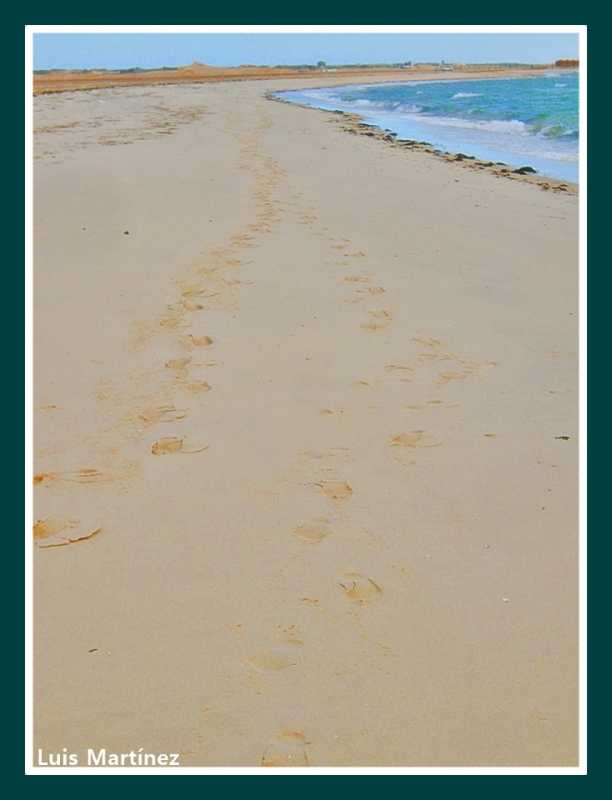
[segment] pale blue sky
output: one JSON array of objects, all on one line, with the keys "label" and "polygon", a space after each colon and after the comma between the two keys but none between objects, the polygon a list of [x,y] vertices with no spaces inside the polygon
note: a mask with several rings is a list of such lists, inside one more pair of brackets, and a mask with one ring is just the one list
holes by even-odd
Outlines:
[{"label": "pale blue sky", "polygon": [[34,69],[150,68],[187,65],[195,61],[217,66],[296,64],[312,64],[322,60],[329,64],[419,61],[461,61],[469,63],[491,62],[552,63],[558,59],[579,58],[579,38],[577,33],[147,33],[54,33],[34,33],[33,60]]}]

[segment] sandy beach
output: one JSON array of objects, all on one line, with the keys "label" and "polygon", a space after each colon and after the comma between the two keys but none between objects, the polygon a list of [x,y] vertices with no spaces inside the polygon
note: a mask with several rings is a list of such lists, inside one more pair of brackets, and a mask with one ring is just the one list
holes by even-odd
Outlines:
[{"label": "sandy beach", "polygon": [[258,81],[123,87],[40,95],[34,98],[34,756],[72,752],[87,767],[89,752],[123,753],[178,754],[181,767],[570,767],[578,764],[578,192],[516,179],[348,131],[343,116],[269,100],[265,93],[309,84],[307,80]]}]

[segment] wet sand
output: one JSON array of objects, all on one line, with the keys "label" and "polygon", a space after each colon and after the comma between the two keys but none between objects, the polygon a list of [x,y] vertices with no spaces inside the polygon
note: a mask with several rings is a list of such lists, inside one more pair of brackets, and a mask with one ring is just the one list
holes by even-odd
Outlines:
[{"label": "wet sand", "polygon": [[104,89],[35,97],[34,282],[34,521],[34,712],[34,753],[78,753],[79,766],[87,766],[87,751],[178,753],[183,767],[573,766],[577,764],[578,198],[344,131],[340,116],[266,100],[265,92],[290,87],[290,82],[255,82]]}]

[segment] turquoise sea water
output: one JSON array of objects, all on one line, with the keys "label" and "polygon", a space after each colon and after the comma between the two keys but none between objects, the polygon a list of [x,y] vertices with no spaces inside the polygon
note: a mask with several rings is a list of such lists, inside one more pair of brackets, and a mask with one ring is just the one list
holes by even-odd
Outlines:
[{"label": "turquoise sea water", "polygon": [[579,73],[563,73],[532,77],[474,80],[450,80],[343,86],[276,93],[284,99],[328,110],[340,110],[359,114],[369,123],[396,133],[398,138],[425,141],[437,149],[453,153],[459,152],[495,162],[501,161],[513,167],[530,166],[543,176],[578,182],[579,114]]}]

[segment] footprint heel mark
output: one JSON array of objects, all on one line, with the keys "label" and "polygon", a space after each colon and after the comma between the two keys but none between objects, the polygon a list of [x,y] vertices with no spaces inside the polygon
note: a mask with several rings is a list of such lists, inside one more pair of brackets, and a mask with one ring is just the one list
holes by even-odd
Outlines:
[{"label": "footprint heel mark", "polygon": [[344,590],[346,597],[352,600],[361,602],[375,598],[382,595],[382,590],[378,584],[372,579],[368,578],[356,573],[347,573],[341,577],[340,585]]},{"label": "footprint heel mark", "polygon": [[90,538],[101,530],[101,525],[90,521],[72,520],[50,517],[36,523],[33,528],[33,537],[36,545],[42,548],[67,545],[81,540]]},{"label": "footprint heel mark", "polygon": [[322,520],[303,524],[293,532],[293,536],[308,544],[317,544],[334,532],[333,528],[326,520]]},{"label": "footprint heel mark", "polygon": [[278,672],[292,666],[296,666],[304,660],[302,652],[302,642],[295,639],[287,639],[279,645],[260,652],[249,658],[245,661],[245,665],[250,669],[260,672]]},{"label": "footprint heel mark", "polygon": [[290,731],[285,731],[277,736],[274,741],[266,749],[263,753],[261,767],[306,767],[310,765],[306,751],[304,748],[310,744],[304,735],[298,732]]},{"label": "footprint heel mark", "polygon": [[186,436],[182,438],[174,437],[166,437],[159,440],[152,446],[151,451],[153,455],[160,455],[180,453],[185,454],[189,454],[201,452],[207,449],[209,446],[208,444],[199,448],[195,448],[185,449]]},{"label": "footprint heel mark", "polygon": [[172,454],[182,451],[183,445],[183,439],[175,437],[167,437],[161,439],[152,445],[152,454],[155,455]]},{"label": "footprint heel mark", "polygon": [[348,499],[353,492],[352,487],[345,481],[322,481],[317,484],[325,495],[333,499]]}]

